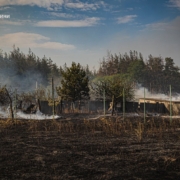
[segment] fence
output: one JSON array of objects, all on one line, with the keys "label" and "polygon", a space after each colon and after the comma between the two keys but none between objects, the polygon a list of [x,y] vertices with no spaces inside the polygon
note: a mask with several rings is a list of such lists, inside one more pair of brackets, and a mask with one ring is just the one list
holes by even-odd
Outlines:
[{"label": "fence", "polygon": [[[102,101],[80,101],[82,102],[77,101],[73,104],[72,102],[64,101],[63,100],[62,104],[58,104],[55,108],[55,114],[59,115],[63,113],[71,113],[75,112],[82,113],[96,113],[103,114],[104,110],[104,102]],[[165,101],[163,102],[150,103],[146,102],[125,102],[125,113],[130,113],[139,112],[143,113],[145,109],[146,114],[147,113],[152,113],[169,114],[170,112],[170,103]],[[48,105],[48,101],[40,101],[40,111],[45,114],[52,115],[53,113],[53,107]],[[176,115],[180,114],[180,102],[172,102],[172,108],[171,106],[172,111],[172,115]],[[117,106],[115,108],[116,112],[122,113],[123,111],[123,102],[119,102]],[[105,101],[105,110],[107,114],[110,106],[110,101]]]},{"label": "fence", "polygon": [[[104,102],[102,101],[80,101],[82,102],[77,101],[73,103],[68,101],[63,101],[62,104],[60,103],[56,106],[55,107],[55,112],[58,116],[59,115],[62,113],[70,113],[74,112],[85,113],[102,113],[104,109]],[[40,101],[40,110],[42,113],[52,115],[53,113],[53,107],[51,106],[49,106],[48,101]],[[110,101],[105,101],[105,110],[107,111],[109,107]]]}]

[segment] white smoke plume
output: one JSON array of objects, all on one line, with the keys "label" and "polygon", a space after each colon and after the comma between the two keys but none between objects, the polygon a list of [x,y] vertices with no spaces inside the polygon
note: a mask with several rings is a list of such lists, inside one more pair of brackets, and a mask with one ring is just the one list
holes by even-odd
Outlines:
[{"label": "white smoke plume", "polygon": [[[43,79],[42,75],[38,72],[34,71],[35,70],[28,71],[22,75],[17,75],[15,69],[11,68],[7,71],[8,70],[4,68],[3,71],[1,68],[0,71],[0,86],[2,87],[6,85],[6,86],[11,88],[13,89],[17,89],[21,91],[22,92],[27,92],[35,90],[36,82],[37,81],[41,83],[43,86]],[[10,71],[12,72],[10,76],[9,74],[9,70]]]},{"label": "white smoke plume", "polygon": [[8,118],[9,116],[7,111],[1,107],[0,108],[0,117],[3,118]]},{"label": "white smoke plume", "polygon": [[[164,94],[156,94],[149,92],[147,88],[145,88],[145,94],[145,98],[150,98],[159,99],[166,100],[170,100],[170,94],[169,96]],[[144,88],[142,87],[141,87],[135,90],[135,99],[137,102],[139,98],[144,98]],[[172,96],[171,99],[172,97],[172,101],[180,101],[180,95],[177,94],[177,96]]]},{"label": "white smoke plume", "polygon": [[[60,116],[54,115],[54,118],[53,115],[49,116],[50,115],[46,115],[44,114],[39,111],[38,111],[34,114],[27,114],[21,111],[16,112],[18,113],[14,113],[15,117],[16,118],[20,119],[24,119],[31,120],[29,119],[36,120],[42,120],[51,119],[55,118],[53,119],[58,119],[62,117]],[[9,106],[7,109],[0,107],[0,118],[10,118]]]},{"label": "white smoke plume", "polygon": [[39,111],[38,111],[34,114],[26,114],[21,111],[20,111],[18,112],[17,113],[17,117],[19,118],[31,120],[30,119],[36,120],[35,119],[39,120],[54,119],[52,118],[57,119],[61,118],[61,117],[56,115],[55,114],[53,118],[53,115],[49,116],[44,114]]}]

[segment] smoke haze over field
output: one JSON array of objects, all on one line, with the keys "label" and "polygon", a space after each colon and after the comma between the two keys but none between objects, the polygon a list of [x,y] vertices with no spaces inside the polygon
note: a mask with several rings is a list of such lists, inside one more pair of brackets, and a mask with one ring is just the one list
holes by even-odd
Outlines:
[{"label": "smoke haze over field", "polygon": [[12,51],[9,54],[0,52],[0,85],[3,86],[5,85],[13,89],[17,89],[20,91],[26,92],[33,91],[36,89],[36,81],[38,85],[38,87],[40,86],[47,87],[51,82],[51,78],[53,77],[56,84],[56,86],[59,82],[58,81],[60,77],[59,69],[55,63],[49,58],[49,59],[45,57],[41,58],[37,57],[29,48],[29,54],[24,54],[24,53],[20,51],[20,49],[14,46]]},{"label": "smoke haze over field", "polygon": [[[43,79],[41,74],[37,72],[33,71],[29,71],[25,73],[22,75],[17,75],[15,69],[8,69],[8,70],[7,72],[5,68],[4,70],[0,71],[0,83],[1,87],[6,85],[6,86],[11,88],[14,89],[18,89],[20,91],[27,92],[35,90],[36,86],[36,81],[41,83],[44,81],[42,81]],[[8,71],[12,71],[11,72],[11,75],[8,74]]]},{"label": "smoke haze over field", "polygon": [[53,115],[49,116],[44,114],[39,111],[38,111],[34,114],[26,114],[20,111],[18,113],[17,111],[17,116],[24,119],[34,119],[41,120],[52,119],[54,119],[52,118],[57,119],[61,117],[56,115],[53,117]]},{"label": "smoke haze over field", "polygon": [[[36,120],[35,119],[39,120],[54,119],[52,118],[57,119],[61,117],[56,115],[54,117],[51,115],[52,116],[46,115],[44,114],[39,111],[38,111],[34,114],[26,114],[23,112],[19,110],[15,115],[15,117],[22,119],[26,119],[28,120],[32,119]],[[0,117],[3,118],[10,118],[10,114],[8,108],[6,107],[3,108],[3,110],[0,106]]]},{"label": "smoke haze over field", "polygon": [[4,118],[8,118],[9,116],[7,111],[6,110],[8,109],[2,109],[0,106],[0,117]]}]

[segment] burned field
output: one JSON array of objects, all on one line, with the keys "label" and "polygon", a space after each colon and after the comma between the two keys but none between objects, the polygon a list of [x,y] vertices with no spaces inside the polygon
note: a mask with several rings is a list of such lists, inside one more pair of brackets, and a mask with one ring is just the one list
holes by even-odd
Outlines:
[{"label": "burned field", "polygon": [[180,121],[177,119],[173,119],[171,125],[168,119],[164,119],[159,117],[153,118],[148,117],[145,125],[141,117],[130,117],[124,120],[120,117],[103,117],[92,119],[77,115],[65,117],[59,120],[0,120],[0,171],[0,179],[60,179],[149,179],[179,179],[180,175]]}]

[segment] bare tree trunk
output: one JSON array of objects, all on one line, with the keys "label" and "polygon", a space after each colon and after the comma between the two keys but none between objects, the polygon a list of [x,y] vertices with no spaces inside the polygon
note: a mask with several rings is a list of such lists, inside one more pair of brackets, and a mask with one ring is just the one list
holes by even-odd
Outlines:
[{"label": "bare tree trunk", "polygon": [[14,115],[12,103],[12,100],[7,89],[5,87],[5,90],[10,102],[10,107],[11,119],[14,120]]}]

